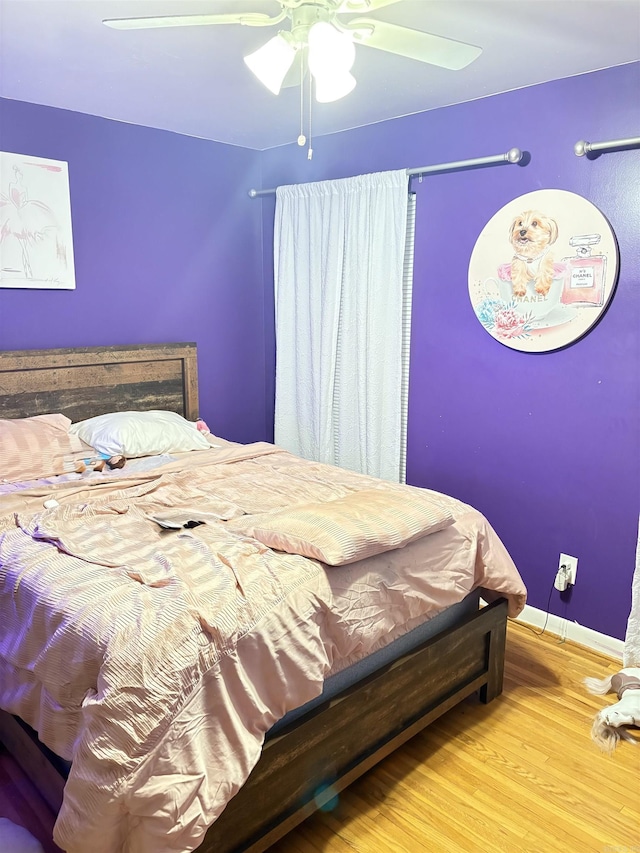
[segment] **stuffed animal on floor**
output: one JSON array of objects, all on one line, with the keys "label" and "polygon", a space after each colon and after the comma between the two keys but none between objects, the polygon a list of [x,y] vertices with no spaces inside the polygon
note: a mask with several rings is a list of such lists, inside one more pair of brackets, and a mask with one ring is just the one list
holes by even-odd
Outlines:
[{"label": "stuffed animal on floor", "polygon": [[617,693],[619,701],[601,711],[595,716],[592,728],[592,739],[605,752],[612,753],[620,739],[636,743],[635,738],[623,727],[630,726],[640,727],[640,667],[625,667],[615,674],[604,679],[587,678],[583,680],[590,693],[603,695],[612,692]]}]

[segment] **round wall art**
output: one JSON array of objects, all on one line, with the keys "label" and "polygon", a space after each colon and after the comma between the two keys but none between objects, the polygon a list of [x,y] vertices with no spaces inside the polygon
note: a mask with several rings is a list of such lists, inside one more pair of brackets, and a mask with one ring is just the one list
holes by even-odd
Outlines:
[{"label": "round wall art", "polygon": [[591,203],[579,195],[567,191],[547,189],[522,195],[502,207],[486,224],[476,242],[469,265],[469,295],[478,320],[497,341],[511,348],[528,352],[545,352],[563,347],[581,337],[594,325],[606,308],[613,294],[618,275],[618,251],[614,234],[603,214]]}]

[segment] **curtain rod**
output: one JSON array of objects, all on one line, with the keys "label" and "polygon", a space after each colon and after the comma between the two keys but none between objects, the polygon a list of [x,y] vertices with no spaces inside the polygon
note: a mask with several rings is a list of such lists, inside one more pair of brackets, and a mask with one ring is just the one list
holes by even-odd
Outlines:
[{"label": "curtain rod", "polygon": [[[517,164],[523,159],[523,152],[517,148],[513,148],[504,154],[480,158],[471,159],[415,168],[407,169],[406,172],[409,177],[419,176],[436,173],[482,166],[492,165],[504,163]],[[277,190],[274,188],[260,190],[250,189],[247,194],[252,198],[274,194]]]},{"label": "curtain rod", "polygon": [[596,143],[592,143],[581,140],[576,143],[574,147],[574,152],[576,156],[583,156],[593,152],[605,151],[615,149],[640,147],[640,137],[622,139]]}]

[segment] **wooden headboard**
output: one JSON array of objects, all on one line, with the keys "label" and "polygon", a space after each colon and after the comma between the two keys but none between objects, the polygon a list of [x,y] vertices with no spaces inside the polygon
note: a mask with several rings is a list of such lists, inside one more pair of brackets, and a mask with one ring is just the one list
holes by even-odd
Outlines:
[{"label": "wooden headboard", "polygon": [[56,412],[63,413],[74,421],[114,411],[163,409],[177,412],[192,421],[198,417],[197,353],[195,343],[171,343],[171,344],[74,348],[42,350],[0,351],[0,418],[17,418]]}]

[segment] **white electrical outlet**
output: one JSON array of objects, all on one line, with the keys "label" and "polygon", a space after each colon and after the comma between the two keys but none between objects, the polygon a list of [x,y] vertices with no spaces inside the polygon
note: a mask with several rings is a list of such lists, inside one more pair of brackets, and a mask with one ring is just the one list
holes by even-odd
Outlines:
[{"label": "white electrical outlet", "polygon": [[560,554],[559,563],[558,574],[562,573],[562,566],[566,567],[565,574],[567,585],[575,585],[576,583],[578,558],[562,553]]}]

